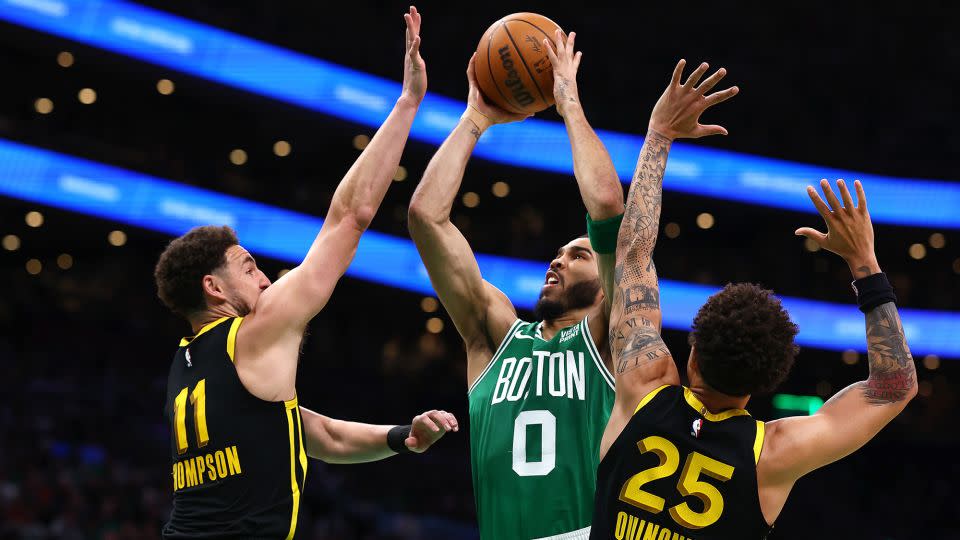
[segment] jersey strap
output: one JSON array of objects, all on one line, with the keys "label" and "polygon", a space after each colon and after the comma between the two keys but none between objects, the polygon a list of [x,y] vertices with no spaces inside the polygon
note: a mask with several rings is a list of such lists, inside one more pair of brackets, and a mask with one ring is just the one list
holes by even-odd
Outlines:
[{"label": "jersey strap", "polygon": [[227,353],[231,361],[235,363],[235,357],[236,339],[238,330],[243,321],[243,317],[238,317],[233,320],[230,327],[227,339]]},{"label": "jersey strap", "polygon": [[643,407],[648,403],[661,391],[670,385],[663,385],[648,393],[648,394],[641,399],[636,408],[634,414],[636,414]]},{"label": "jersey strap", "polygon": [[202,327],[199,332],[193,336],[189,337],[185,337],[181,339],[179,346],[182,347],[188,346],[191,342],[201,335],[211,330],[218,325],[223,322],[229,319],[229,317],[222,317]]},{"label": "jersey strap", "polygon": [[587,316],[581,321],[582,329],[582,334],[596,366],[605,382],[609,385],[611,389],[615,389],[614,377],[604,363],[589,328],[589,321]]},{"label": "jersey strap", "polygon": [[756,420],[757,428],[756,436],[753,448],[754,452],[755,460],[755,464],[758,464],[762,449],[765,436],[765,426],[764,422]]}]

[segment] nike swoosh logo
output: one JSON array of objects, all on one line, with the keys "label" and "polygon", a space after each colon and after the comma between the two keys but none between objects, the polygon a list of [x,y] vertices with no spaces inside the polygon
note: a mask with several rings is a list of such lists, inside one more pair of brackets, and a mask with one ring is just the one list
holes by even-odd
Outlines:
[{"label": "nike swoosh logo", "polygon": [[514,338],[519,339],[527,339],[532,340],[535,338],[532,336],[521,335],[520,331],[515,331],[513,335]]}]

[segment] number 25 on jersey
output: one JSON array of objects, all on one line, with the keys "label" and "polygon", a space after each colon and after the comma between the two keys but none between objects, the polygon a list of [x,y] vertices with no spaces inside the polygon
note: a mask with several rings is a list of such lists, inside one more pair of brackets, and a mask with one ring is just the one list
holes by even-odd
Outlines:
[{"label": "number 25 on jersey", "polygon": [[[669,508],[669,513],[675,522],[689,529],[700,529],[711,525],[720,519],[724,508],[723,496],[715,486],[699,479],[702,474],[720,481],[726,481],[733,477],[734,467],[711,458],[697,452],[692,452],[687,457],[676,488],[682,496],[694,496],[701,500],[704,507],[702,512],[696,512],[685,502]],[[678,470],[680,461],[679,451],[675,445],[667,439],[657,436],[650,436],[639,441],[637,445],[641,453],[651,452],[659,458],[659,465],[642,471],[632,476],[623,486],[619,496],[620,500],[654,514],[662,512],[666,503],[664,499],[641,489],[647,483],[671,476]]]}]

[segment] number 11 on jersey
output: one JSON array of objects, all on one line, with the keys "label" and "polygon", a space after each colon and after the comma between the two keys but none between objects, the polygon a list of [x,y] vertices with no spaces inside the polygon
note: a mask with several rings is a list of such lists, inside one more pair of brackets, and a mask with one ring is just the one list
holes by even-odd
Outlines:
[{"label": "number 11 on jersey", "polygon": [[[189,396],[194,409],[194,422],[198,447],[205,447],[209,441],[205,410],[206,403],[205,390],[205,379],[201,379]],[[187,399],[189,387],[184,387],[175,398],[174,405],[174,433],[177,446],[178,454],[182,454],[187,451],[188,445],[185,421]]]}]

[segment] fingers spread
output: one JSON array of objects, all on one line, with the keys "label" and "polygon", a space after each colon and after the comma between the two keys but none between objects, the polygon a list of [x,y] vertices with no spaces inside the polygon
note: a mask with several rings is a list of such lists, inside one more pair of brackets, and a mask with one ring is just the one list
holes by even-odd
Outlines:
[{"label": "fingers spread", "polygon": [[671,79],[671,86],[679,86],[683,71],[686,63],[684,59],[680,59],[674,69]]},{"label": "fingers spread", "polygon": [[833,211],[838,211],[841,207],[840,202],[834,193],[829,183],[826,179],[822,179],[820,185],[826,199],[830,206]]},{"label": "fingers spread", "polygon": [[843,203],[845,209],[853,211],[854,207],[853,201],[850,193],[843,179],[838,179],[837,184]]},{"label": "fingers spread", "polygon": [[683,85],[683,87],[688,89],[694,87],[698,83],[700,79],[709,67],[708,63],[702,62],[695,71],[691,74],[687,80]]},{"label": "fingers spread", "polygon": [[866,210],[867,204],[865,193],[862,184],[859,180],[855,180],[855,188],[857,193],[858,203],[857,208],[864,211]]},{"label": "fingers spread", "polygon": [[829,219],[831,213],[828,207],[820,197],[816,190],[813,186],[807,186],[807,192],[814,205],[820,214],[825,220]]},{"label": "fingers spread", "polygon": [[736,85],[727,89],[713,93],[705,97],[706,102],[708,107],[721,103],[731,98],[739,93],[739,89]]},{"label": "fingers spread", "polygon": [[818,245],[822,244],[826,239],[827,235],[821,232],[811,228],[807,227],[801,227],[795,231],[795,235],[799,236],[803,236],[813,240],[818,243]]},{"label": "fingers spread", "polygon": [[702,95],[712,89],[727,73],[725,68],[721,68],[705,80],[696,88],[696,92]]},{"label": "fingers spread", "polygon": [[723,127],[719,125],[700,125],[697,130],[695,134],[695,138],[706,136],[715,135],[728,135],[728,131]]}]

